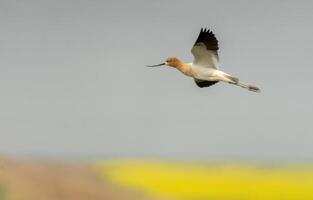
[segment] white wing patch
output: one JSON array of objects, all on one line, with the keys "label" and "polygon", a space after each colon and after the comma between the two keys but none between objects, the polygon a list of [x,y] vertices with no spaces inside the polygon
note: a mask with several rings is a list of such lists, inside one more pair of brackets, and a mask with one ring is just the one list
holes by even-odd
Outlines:
[{"label": "white wing patch", "polygon": [[198,43],[194,46],[193,47],[191,51],[194,56],[193,65],[207,68],[218,69],[218,58],[217,51],[213,50],[208,50],[205,45],[205,44],[201,42],[202,43]]}]

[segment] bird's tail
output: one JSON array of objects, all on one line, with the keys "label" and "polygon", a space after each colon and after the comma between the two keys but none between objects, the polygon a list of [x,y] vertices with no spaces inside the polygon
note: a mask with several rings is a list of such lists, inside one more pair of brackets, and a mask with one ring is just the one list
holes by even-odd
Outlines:
[{"label": "bird's tail", "polygon": [[240,81],[238,78],[228,75],[225,76],[231,81],[229,81],[227,82],[241,87],[250,90],[248,91],[259,92],[262,91],[256,86],[248,84],[245,83]]}]

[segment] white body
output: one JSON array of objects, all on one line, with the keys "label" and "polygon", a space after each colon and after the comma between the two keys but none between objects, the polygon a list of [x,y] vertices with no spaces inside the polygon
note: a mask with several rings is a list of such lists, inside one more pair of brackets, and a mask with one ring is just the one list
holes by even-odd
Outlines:
[{"label": "white body", "polygon": [[192,73],[188,74],[195,79],[201,80],[214,81],[222,81],[232,83],[235,82],[226,77],[230,77],[230,75],[224,72],[214,68],[205,67],[201,65],[198,65],[193,63],[189,63],[189,64],[191,67]]}]

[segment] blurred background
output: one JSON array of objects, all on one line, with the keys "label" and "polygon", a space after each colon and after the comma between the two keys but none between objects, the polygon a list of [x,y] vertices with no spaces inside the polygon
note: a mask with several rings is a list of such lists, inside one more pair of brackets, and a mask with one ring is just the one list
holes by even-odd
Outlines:
[{"label": "blurred background", "polygon": [[[14,1],[0,0],[0,92],[0,200],[31,199],[257,199],[312,199],[313,177],[313,137],[311,123],[313,116],[312,42],[313,29],[311,25],[313,18],[311,1],[220,1],[109,1],[42,0]],[[193,61],[190,51],[202,26],[211,29],[219,41],[220,68],[248,82],[257,85],[262,89],[262,93],[256,94],[222,83],[203,89],[198,88],[191,79],[170,68],[145,69],[144,65],[162,63],[167,57],[176,56],[186,62]]]}]

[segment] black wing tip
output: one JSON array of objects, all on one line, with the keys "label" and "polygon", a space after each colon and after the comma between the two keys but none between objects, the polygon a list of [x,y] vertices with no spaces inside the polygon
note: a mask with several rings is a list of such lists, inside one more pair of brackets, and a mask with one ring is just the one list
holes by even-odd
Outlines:
[{"label": "black wing tip", "polygon": [[213,34],[214,35],[212,30],[211,30],[208,28],[204,28],[202,27],[200,31],[200,33],[206,33]]},{"label": "black wing tip", "polygon": [[207,35],[215,38],[216,39],[215,35],[212,30],[211,30],[207,28],[201,28],[200,34],[207,34]]},{"label": "black wing tip", "polygon": [[202,27],[199,34],[198,38],[195,43],[195,44],[199,42],[203,42],[207,47],[207,49],[212,50],[218,50],[218,41],[215,36],[213,32],[209,29],[208,28],[204,28]]},{"label": "black wing tip", "polygon": [[217,81],[209,81],[195,80],[196,85],[201,88],[209,87],[219,82]]}]

